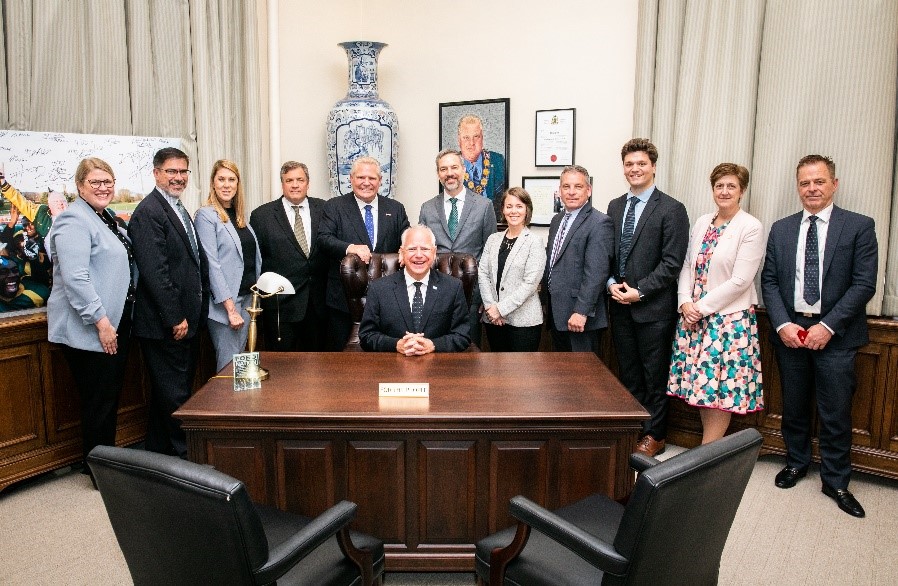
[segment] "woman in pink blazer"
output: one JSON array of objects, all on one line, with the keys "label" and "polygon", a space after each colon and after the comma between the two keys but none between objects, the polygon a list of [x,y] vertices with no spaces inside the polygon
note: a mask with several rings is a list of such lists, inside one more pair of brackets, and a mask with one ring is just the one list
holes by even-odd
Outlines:
[{"label": "woman in pink blazer", "polygon": [[761,364],[755,307],[758,301],[754,280],[765,253],[765,234],[761,222],[740,208],[740,202],[749,182],[749,172],[745,167],[724,162],[713,169],[710,178],[716,211],[698,218],[691,233],[689,246],[678,284],[679,319],[668,384],[668,394],[700,408],[703,427],[703,444],[723,437],[729,425],[732,413],[744,414],[763,409]]}]

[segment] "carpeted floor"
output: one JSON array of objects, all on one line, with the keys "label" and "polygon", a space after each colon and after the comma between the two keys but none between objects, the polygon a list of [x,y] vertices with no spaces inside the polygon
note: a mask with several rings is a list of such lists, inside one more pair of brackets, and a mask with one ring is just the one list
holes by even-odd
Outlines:
[{"label": "carpeted floor", "polygon": [[[866,519],[856,519],[840,511],[833,501],[821,494],[817,467],[792,490],[775,489],[772,479],[783,465],[783,458],[770,456],[759,460],[740,507],[723,555],[720,579],[721,585],[808,584],[866,585],[898,583],[898,482],[856,473],[850,487],[867,511]],[[15,485],[0,494],[0,584],[56,585],[61,584],[119,585],[131,583],[129,573],[110,526],[98,492],[94,491],[87,476],[66,469]],[[474,585],[474,574],[435,574],[387,573],[387,586],[439,586]],[[669,448],[665,458],[680,450]],[[701,547],[701,536],[696,536],[696,547]]]}]

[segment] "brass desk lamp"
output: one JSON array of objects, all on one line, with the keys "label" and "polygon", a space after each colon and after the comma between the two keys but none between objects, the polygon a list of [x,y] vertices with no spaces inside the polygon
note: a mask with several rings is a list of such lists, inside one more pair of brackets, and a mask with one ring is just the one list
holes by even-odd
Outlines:
[{"label": "brass desk lamp", "polygon": [[[248,352],[255,352],[257,337],[257,316],[263,311],[260,306],[260,299],[279,294],[295,294],[295,290],[291,283],[285,277],[273,272],[266,272],[261,274],[256,284],[251,287],[253,295],[251,306],[246,309],[251,318],[248,330]],[[266,381],[269,377],[269,373],[266,369],[259,367],[258,378]],[[248,378],[256,378],[254,372],[247,373]]]}]

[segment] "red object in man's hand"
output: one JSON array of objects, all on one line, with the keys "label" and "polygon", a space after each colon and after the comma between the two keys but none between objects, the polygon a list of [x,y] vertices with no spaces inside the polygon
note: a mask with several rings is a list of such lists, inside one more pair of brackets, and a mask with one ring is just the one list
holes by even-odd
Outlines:
[{"label": "red object in man's hand", "polygon": [[808,331],[804,329],[800,329],[797,333],[797,336],[802,344],[804,344],[808,334]]}]

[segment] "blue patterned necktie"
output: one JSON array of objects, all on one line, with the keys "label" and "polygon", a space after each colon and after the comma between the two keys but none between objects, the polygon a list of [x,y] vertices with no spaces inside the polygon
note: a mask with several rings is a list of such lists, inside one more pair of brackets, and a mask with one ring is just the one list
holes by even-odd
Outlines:
[{"label": "blue patterned necktie", "polygon": [[198,244],[193,230],[191,221],[188,213],[180,200],[179,199],[176,206],[180,215],[194,255],[198,260]]},{"label": "blue patterned necktie", "polygon": [[451,205],[451,209],[448,221],[448,229],[450,238],[454,240],[456,236],[458,227],[458,215],[457,200],[456,196],[449,199]]},{"label": "blue patterned necktie", "polygon": [[810,224],[807,232],[805,248],[804,268],[803,279],[804,283],[803,290],[803,297],[806,303],[813,305],[817,303],[820,298],[819,281],[819,249],[818,234],[816,224],[818,218],[815,214],[808,217]]},{"label": "blue patterned necktie", "polygon": [[365,213],[364,220],[365,226],[371,247],[372,251],[375,247],[374,234],[374,224],[372,210],[372,206],[369,204],[364,206]]},{"label": "blue patterned necktie", "polygon": [[632,245],[632,239],[635,227],[635,208],[638,201],[637,197],[633,196],[628,199],[629,207],[625,219],[620,244],[618,270],[619,277],[625,277],[626,273],[626,264]]},{"label": "blue patterned necktie", "polygon": [[413,333],[422,333],[423,309],[423,298],[421,290],[422,282],[414,282],[415,290],[412,303]]},{"label": "blue patterned necktie", "polygon": [[478,167],[475,165],[473,165],[471,171],[471,178],[475,186],[478,186],[480,183],[480,173]]}]

